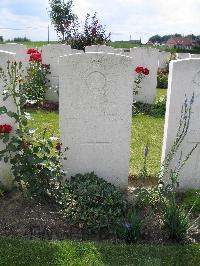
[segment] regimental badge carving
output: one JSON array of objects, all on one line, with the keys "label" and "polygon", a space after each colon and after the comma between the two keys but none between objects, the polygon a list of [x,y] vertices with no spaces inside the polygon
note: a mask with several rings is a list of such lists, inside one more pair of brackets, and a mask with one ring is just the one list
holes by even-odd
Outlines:
[{"label": "regimental badge carving", "polygon": [[92,90],[95,92],[93,93],[105,94],[106,90],[107,80],[104,74],[98,71],[92,71],[86,78],[86,82],[88,89]]}]

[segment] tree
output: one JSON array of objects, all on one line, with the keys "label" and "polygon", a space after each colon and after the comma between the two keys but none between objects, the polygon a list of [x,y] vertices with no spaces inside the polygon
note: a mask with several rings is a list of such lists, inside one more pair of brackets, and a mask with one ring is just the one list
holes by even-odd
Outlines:
[{"label": "tree", "polygon": [[26,37],[16,37],[12,40],[15,42],[30,42],[31,40]]},{"label": "tree", "polygon": [[73,5],[73,1],[71,0],[65,1],[67,0],[49,0],[49,2],[51,10],[49,11],[49,15],[51,19],[51,22],[55,29],[59,38],[64,42],[66,40],[71,37],[72,27],[74,21],[76,16],[73,14],[72,9]]},{"label": "tree", "polygon": [[156,43],[161,43],[162,39],[163,38],[159,35],[155,35],[149,38],[149,42]]},{"label": "tree", "polygon": [[0,36],[0,42],[3,42],[4,41],[3,36]]},{"label": "tree", "polygon": [[80,26],[79,25],[78,23],[74,23],[75,26],[73,32],[74,33],[72,37],[67,40],[67,44],[72,45],[70,46],[74,49],[80,49],[84,50],[86,46],[106,44],[110,42],[110,38],[111,34],[112,33],[106,34],[106,30],[104,26],[100,23],[97,17],[97,13],[94,13],[93,17],[89,14],[86,15],[86,17],[84,25],[82,31],[79,31],[78,27],[76,25]]}]

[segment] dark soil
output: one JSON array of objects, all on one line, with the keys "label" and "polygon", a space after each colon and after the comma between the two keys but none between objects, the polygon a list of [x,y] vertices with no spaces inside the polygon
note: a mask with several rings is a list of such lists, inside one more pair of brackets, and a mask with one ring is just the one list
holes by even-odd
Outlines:
[{"label": "dark soil", "polygon": [[[23,198],[19,192],[15,192],[5,195],[0,201],[0,237],[7,237],[12,238],[21,237],[27,239],[36,239],[59,240],[69,239],[76,240],[91,240],[95,241],[106,240],[111,240],[116,241],[116,237],[108,234],[90,234],[78,228],[70,226],[54,204],[50,203],[41,204],[33,200]],[[144,221],[145,225],[142,232],[140,243],[158,243],[166,244],[170,243],[162,233],[159,215],[153,215],[151,210],[145,209],[141,215],[145,217],[147,212],[152,214]],[[187,239],[187,243],[196,242],[200,242],[200,226],[196,227]]]},{"label": "dark soil", "polygon": [[2,199],[0,199],[0,237],[22,237],[28,239],[42,239],[55,240],[74,239],[81,240],[86,237],[80,229],[71,226],[67,223],[65,218],[59,213],[59,211],[55,205],[48,203],[42,204],[35,201],[23,198],[19,193],[13,193],[7,195]]},{"label": "dark soil", "polygon": [[38,110],[38,108],[39,108],[46,111],[51,112],[60,110],[59,109],[59,103],[56,103],[48,101],[45,101],[39,104],[40,105],[36,104],[31,104],[27,103],[23,108],[25,109],[23,110]]}]

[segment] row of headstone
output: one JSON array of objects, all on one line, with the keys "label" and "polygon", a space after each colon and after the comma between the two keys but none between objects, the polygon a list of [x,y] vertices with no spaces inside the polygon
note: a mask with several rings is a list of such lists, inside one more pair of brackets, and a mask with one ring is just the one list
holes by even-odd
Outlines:
[{"label": "row of headstone", "polygon": [[[64,164],[64,168],[68,173],[68,177],[80,173],[85,173],[93,171],[98,175],[102,176],[112,183],[122,188],[127,188],[128,180],[128,166],[130,154],[131,121],[132,89],[131,77],[135,76],[133,60],[129,57],[119,55],[102,53],[85,53],[87,54],[63,56],[60,60],[60,126],[62,139],[62,143],[69,147],[68,159]],[[180,123],[181,113],[182,107],[185,102],[189,107],[194,92],[194,105],[192,102],[192,113],[187,134],[178,150],[172,158],[168,171],[164,176],[165,180],[169,179],[170,170],[178,168],[180,163],[180,157],[184,162],[184,159],[196,144],[200,143],[200,124],[199,120],[200,112],[199,106],[200,94],[200,59],[187,59],[170,62],[170,73],[164,135],[163,142],[162,160],[163,162],[173,146]],[[191,155],[187,162],[180,171],[179,176],[180,189],[200,188],[200,147],[198,146]],[[184,102],[186,94],[188,101]],[[186,119],[183,115],[181,119]]]},{"label": "row of headstone", "polygon": [[[109,181],[122,188],[126,188],[128,184],[128,175],[130,151],[132,112],[133,93],[132,86],[132,78],[135,74],[132,58],[115,54],[97,53],[86,53],[84,54],[72,54],[61,57],[59,66],[60,90],[60,124],[61,136],[63,144],[69,147],[68,158],[67,163],[63,163],[64,170],[67,170],[68,177],[77,173],[84,173],[93,171],[100,176],[104,177]],[[4,185],[8,186],[12,176],[9,164],[1,162],[0,180]],[[7,61],[16,61],[15,54],[7,52],[0,52],[0,67],[6,70]],[[6,105],[8,109],[14,111],[15,107],[14,102],[6,100],[4,103],[2,94],[3,90],[3,84],[0,84],[0,106]],[[6,116],[1,114],[0,119],[0,124],[10,124],[14,128],[14,121]],[[4,144],[0,141],[0,149],[4,149]]]},{"label": "row of headstone", "polygon": [[[133,66],[134,70],[137,66],[147,67],[150,71],[150,74],[142,80],[141,87],[142,88],[139,92],[136,98],[136,101],[140,101],[144,103],[148,103],[152,104],[154,102],[156,95],[157,76],[158,64],[158,55],[159,53],[157,49],[147,48],[135,48],[131,49],[129,54],[133,61]],[[79,53],[79,51],[71,49],[71,46],[61,45],[50,45],[42,47],[43,60],[45,64],[50,64],[51,68],[51,73],[49,77],[50,81],[50,88],[46,95],[47,100],[55,102],[60,98],[58,96],[59,92],[59,73],[58,68],[59,56],[67,55],[70,54]],[[96,52],[117,54],[120,55],[124,55],[123,50],[121,49],[115,49],[111,47],[104,45],[96,45],[92,46],[85,47],[85,53],[91,53]],[[132,76],[131,80],[134,81],[134,79]]]},{"label": "row of headstone", "polygon": [[[68,160],[63,162],[63,166],[67,173],[68,177],[78,173],[84,173],[93,171],[98,175],[103,177],[110,182],[122,188],[127,188],[130,151],[133,94],[132,87],[132,78],[135,78],[134,63],[132,58],[113,53],[91,52],[92,53],[75,54],[71,54],[61,57],[59,65],[60,103],[60,125],[62,144],[69,147]],[[179,126],[182,105],[185,101],[185,94],[189,102],[194,93],[194,102],[192,105],[192,114],[187,134],[170,164],[172,170],[178,165],[181,154],[183,159],[194,146],[200,142],[200,124],[199,120],[200,112],[199,104],[200,96],[200,59],[184,59],[170,62],[170,68],[169,83],[163,145],[162,160],[166,157],[174,143]],[[200,188],[200,149],[198,145],[182,169],[179,176],[180,188],[184,189],[193,188]],[[8,185],[11,179],[11,173],[9,164],[1,163],[0,181]],[[15,54],[3,51],[0,51],[0,67],[6,69],[7,60],[11,61],[16,60]],[[1,82],[0,87],[0,106],[6,105],[9,110],[15,110],[14,104],[10,101],[3,102],[2,94],[3,86]],[[8,123],[15,127],[14,122],[8,116],[0,115],[0,124]],[[139,58],[139,52],[134,49],[135,59]],[[4,144],[0,142],[0,149],[2,149]],[[169,178],[169,171],[165,178]]]},{"label": "row of headstone", "polygon": [[[137,96],[136,100],[145,103],[153,103],[156,95],[156,80],[158,65],[159,54],[157,49],[145,48],[139,48],[130,49],[128,56],[133,57],[134,67],[141,66],[147,67],[150,71],[150,75],[143,80],[141,85],[142,89]],[[48,76],[49,81],[50,79],[49,88],[46,94],[46,98],[48,101],[57,102],[59,101],[59,70],[58,72],[59,57],[70,54],[79,53],[84,53],[82,50],[76,50],[67,45],[62,44],[44,45],[46,46],[41,47],[43,63],[50,64],[50,73]],[[1,44],[0,49],[16,53],[16,60],[23,62],[23,65],[27,66],[29,57],[26,53],[27,47],[23,45],[17,44],[13,44],[10,43],[6,44]],[[122,55],[126,55],[123,49],[115,49],[112,47],[104,45],[93,45],[85,48],[86,53],[91,52],[95,52],[112,53]]]},{"label": "row of headstone", "polygon": [[[11,167],[9,163],[4,163],[4,161],[0,161],[0,183],[9,188],[11,187],[12,181]],[[14,53],[4,51],[0,50],[0,67],[8,79],[7,70],[7,63],[8,61],[13,62],[16,60],[16,54]],[[5,107],[10,111],[11,111],[15,112],[16,110],[14,103],[14,101],[10,98],[8,98],[5,102],[3,99],[3,92],[5,84],[3,80],[1,78],[0,80],[0,107],[6,106]],[[0,125],[8,124],[12,126],[13,129],[11,133],[12,135],[16,127],[16,125],[12,119],[6,115],[0,115]],[[5,144],[1,141],[0,142],[0,150],[4,149],[5,148]]]}]

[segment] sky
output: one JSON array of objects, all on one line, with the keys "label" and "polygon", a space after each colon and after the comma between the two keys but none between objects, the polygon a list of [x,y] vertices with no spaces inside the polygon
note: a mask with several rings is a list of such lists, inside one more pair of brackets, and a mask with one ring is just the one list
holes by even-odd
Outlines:
[{"label": "sky", "polygon": [[[93,14],[95,11],[101,23],[106,26],[107,31],[112,33],[111,40],[130,40],[130,34],[132,39],[137,39],[141,38],[144,43],[147,42],[150,37],[156,34],[163,35],[167,34],[180,33],[185,35],[190,34],[200,35],[200,17],[199,13],[200,9],[200,0],[74,0],[74,5],[73,9],[74,13],[78,15],[80,21],[83,21],[87,13]],[[50,40],[57,40],[57,36],[54,30],[48,15],[49,4],[49,0],[0,0],[0,36],[2,36],[6,39],[17,37],[27,37],[34,41],[40,40],[47,41],[47,30],[49,24],[50,26]]]}]

